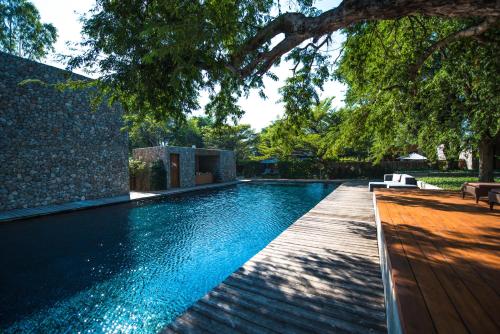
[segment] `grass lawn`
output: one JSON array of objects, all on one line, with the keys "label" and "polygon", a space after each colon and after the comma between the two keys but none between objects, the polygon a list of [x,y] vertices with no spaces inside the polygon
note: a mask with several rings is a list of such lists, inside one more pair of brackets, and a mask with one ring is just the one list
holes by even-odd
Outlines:
[{"label": "grass lawn", "polygon": [[[442,176],[440,177],[419,177],[418,180],[437,186],[443,189],[450,190],[460,190],[463,183],[468,182],[478,182],[478,178],[476,177],[465,176],[461,177],[451,176]],[[495,182],[500,182],[500,178],[495,176]]]}]

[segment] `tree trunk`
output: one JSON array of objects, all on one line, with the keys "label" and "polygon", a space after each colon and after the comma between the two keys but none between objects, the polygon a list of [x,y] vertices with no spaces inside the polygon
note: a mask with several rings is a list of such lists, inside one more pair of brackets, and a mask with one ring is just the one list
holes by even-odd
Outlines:
[{"label": "tree trunk", "polygon": [[495,141],[489,137],[483,137],[479,145],[479,182],[494,182],[494,174],[493,176],[494,165]]}]

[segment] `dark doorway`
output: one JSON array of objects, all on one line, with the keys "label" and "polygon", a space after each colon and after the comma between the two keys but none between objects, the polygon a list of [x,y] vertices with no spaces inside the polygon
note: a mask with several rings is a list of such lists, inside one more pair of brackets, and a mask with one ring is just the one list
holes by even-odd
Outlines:
[{"label": "dark doorway", "polygon": [[176,188],[180,187],[180,171],[179,154],[170,154],[170,187],[172,188]]}]

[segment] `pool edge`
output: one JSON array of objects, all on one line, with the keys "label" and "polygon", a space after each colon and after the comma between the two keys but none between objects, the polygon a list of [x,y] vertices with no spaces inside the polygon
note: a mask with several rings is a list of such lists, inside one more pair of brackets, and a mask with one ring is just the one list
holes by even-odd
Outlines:
[{"label": "pool edge", "polygon": [[292,179],[239,179],[234,181],[182,188],[172,189],[163,191],[141,192],[132,191],[127,194],[118,196],[63,203],[32,208],[27,208],[4,211],[0,212],[0,223],[6,223],[20,220],[33,218],[89,209],[144,200],[166,197],[179,194],[219,188],[235,185],[241,183],[261,183],[265,182],[286,183],[339,183],[339,185],[350,180],[336,180]]},{"label": "pool edge", "polygon": [[112,197],[71,202],[38,207],[34,208],[18,209],[0,212],[0,223],[5,223],[14,221],[64,213],[89,209],[100,207],[126,203],[149,199],[161,198],[179,194],[198,191],[226,187],[249,181],[243,180],[237,180],[229,182],[212,184],[192,187],[161,191],[145,192],[138,192],[132,191],[128,194]]}]

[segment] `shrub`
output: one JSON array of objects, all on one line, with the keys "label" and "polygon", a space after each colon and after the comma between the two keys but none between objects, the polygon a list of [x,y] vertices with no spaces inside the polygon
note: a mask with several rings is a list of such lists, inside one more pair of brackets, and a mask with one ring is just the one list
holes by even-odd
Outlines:
[{"label": "shrub", "polygon": [[130,158],[129,161],[129,166],[130,190],[146,191],[157,190],[162,190],[166,189],[167,180],[166,179],[166,171],[164,167],[163,162],[159,160],[148,163]]},{"label": "shrub", "polygon": [[128,164],[129,166],[129,174],[132,178],[133,177],[137,176],[138,173],[143,172],[146,167],[146,163],[142,161],[133,159],[134,158],[129,158]]},{"label": "shrub", "polygon": [[150,186],[151,190],[162,190],[166,189],[167,180],[166,179],[166,171],[162,160],[156,160],[150,164]]},{"label": "shrub", "polygon": [[260,161],[245,160],[243,161],[238,161],[237,164],[237,175],[240,176],[247,177],[245,178],[253,177],[261,175],[263,171],[263,167]]},{"label": "shrub", "polygon": [[[460,190],[463,183],[468,182],[478,182],[478,177],[462,176],[449,176],[443,175],[441,176],[423,177],[419,177],[418,180],[431,184],[446,190]],[[500,182],[500,178],[495,176],[495,182]]]}]

